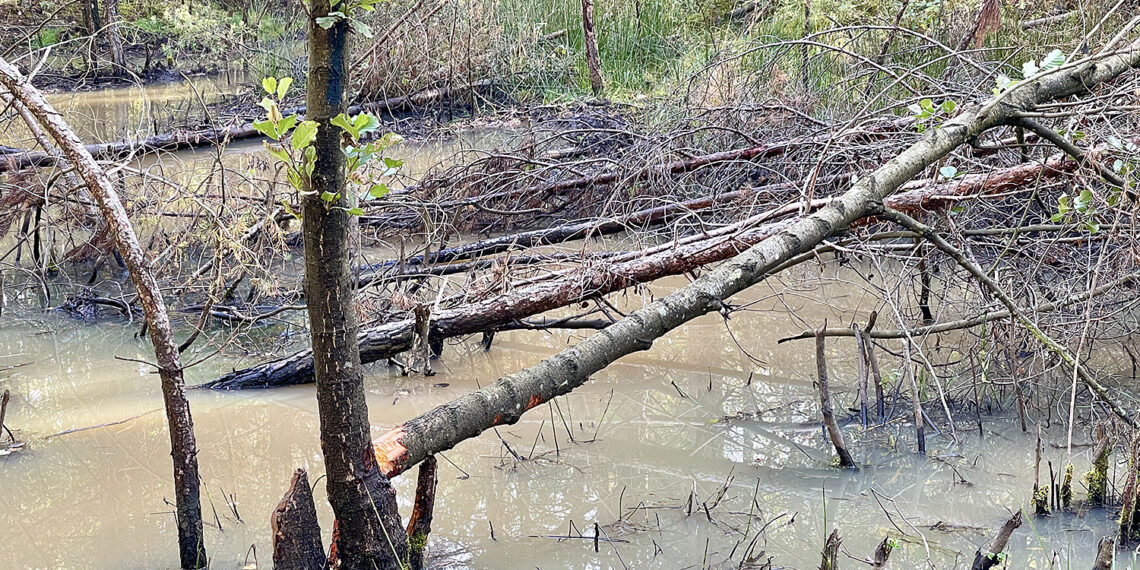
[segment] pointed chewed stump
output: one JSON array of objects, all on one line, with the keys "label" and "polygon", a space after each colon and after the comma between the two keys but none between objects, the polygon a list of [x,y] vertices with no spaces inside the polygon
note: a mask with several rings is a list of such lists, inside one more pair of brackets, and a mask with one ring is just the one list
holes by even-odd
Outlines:
[{"label": "pointed chewed stump", "polygon": [[326,567],[327,561],[324,553],[314,500],[305,469],[296,469],[288,490],[282,500],[272,513],[271,522],[273,537],[273,554],[274,568],[280,570],[320,570]]},{"label": "pointed chewed stump", "polygon": [[970,570],[988,570],[1000,564],[1005,558],[1003,552],[1012,534],[1022,523],[1022,514],[1020,510],[1015,513],[1002,525],[987,551],[979,549],[976,554]]}]

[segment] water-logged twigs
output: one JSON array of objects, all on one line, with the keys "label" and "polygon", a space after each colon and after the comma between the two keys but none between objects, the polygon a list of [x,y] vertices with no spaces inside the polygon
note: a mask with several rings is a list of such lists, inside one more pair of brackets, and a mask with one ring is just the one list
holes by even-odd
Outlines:
[{"label": "water-logged twigs", "polygon": [[894,221],[921,235],[937,247],[967,271],[1006,306],[1009,315],[1014,317],[1046,348],[1057,355],[1061,360],[1074,369],[1082,381],[1119,417],[1134,428],[1140,428],[1140,424],[1133,415],[1126,412],[1109,394],[1107,390],[1068,349],[1046,334],[1023,312],[1000,286],[977,265],[930,227],[903,213],[888,210],[883,213],[883,217]]}]

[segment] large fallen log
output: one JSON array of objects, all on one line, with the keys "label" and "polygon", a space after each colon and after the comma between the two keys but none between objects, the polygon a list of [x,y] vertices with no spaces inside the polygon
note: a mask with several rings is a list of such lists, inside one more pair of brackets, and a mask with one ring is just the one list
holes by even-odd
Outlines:
[{"label": "large fallen log", "polygon": [[446,450],[497,425],[517,423],[524,412],[582,385],[593,375],[626,355],[651,348],[653,341],[694,318],[720,309],[726,299],[764,280],[770,272],[792,258],[812,249],[827,237],[850,226],[856,220],[883,212],[883,201],[906,182],[966,142],[995,127],[1008,123],[1021,112],[1033,110],[1039,103],[1084,92],[1131,69],[1140,67],[1140,41],[1134,41],[1123,51],[1090,57],[1037,75],[1012,87],[981,106],[970,107],[923,137],[820,210],[795,222],[696,280],[537,365],[508,376],[396,426],[373,443],[379,464],[388,477],[396,476],[427,457]]},{"label": "large fallen log", "polygon": [[[85,149],[97,160],[110,160],[151,153],[183,150],[209,145],[216,145],[244,139],[262,137],[250,122],[232,126],[166,133],[135,141],[128,140],[86,145]],[[392,115],[413,110],[429,103],[445,99],[453,92],[467,92],[474,88],[481,89],[493,85],[487,81],[454,89],[430,89],[411,94],[353,106],[348,109],[349,114],[358,114],[362,112],[377,112]],[[57,163],[56,157],[49,153],[41,151],[26,151],[3,146],[0,150],[0,172],[12,171],[36,167],[51,167]],[[301,106],[283,111],[285,115],[293,114],[304,115],[305,107]]]},{"label": "large fallen log", "polygon": [[[799,204],[766,211],[738,224],[649,249],[617,256],[558,273],[552,278],[522,284],[509,292],[489,299],[437,312],[432,316],[431,333],[437,340],[492,330],[524,318],[584,301],[665,277],[678,275],[730,258],[782,229],[789,221],[771,222],[797,210]],[[1054,176],[1072,169],[1071,161],[1059,155],[1042,163],[1021,165],[993,173],[968,176],[943,185],[930,181],[909,184],[910,191],[887,197],[885,203],[893,209],[908,212],[939,207],[953,201],[953,197],[977,196],[1009,190],[1011,184],[1023,184],[1041,177]],[[200,386],[215,389],[237,389],[264,388],[312,382],[312,360],[310,351],[305,350],[286,357],[232,372]],[[414,334],[414,318],[364,328],[359,335],[363,363],[377,362],[410,349]],[[832,199],[816,199],[812,206],[822,208]]]}]

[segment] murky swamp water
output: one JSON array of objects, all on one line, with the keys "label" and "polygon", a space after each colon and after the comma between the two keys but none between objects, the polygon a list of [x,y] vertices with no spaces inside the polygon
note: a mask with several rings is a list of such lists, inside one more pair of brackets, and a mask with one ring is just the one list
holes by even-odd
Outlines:
[{"label": "murky swamp water", "polygon": [[[875,297],[842,272],[827,275],[815,290],[785,289],[777,283],[758,286],[737,301],[757,301],[727,324],[717,315],[701,318],[657,341],[652,350],[624,358],[569,395],[531,411],[517,425],[501,427],[444,454],[430,551],[443,553],[453,568],[737,568],[750,543],[777,567],[817,568],[824,535],[838,525],[846,552],[867,558],[885,535],[901,540],[889,568],[966,567],[1011,510],[1026,506],[1033,481],[1034,440],[1008,415],[984,416],[984,437],[969,420],[960,421],[958,446],[946,435],[928,437],[929,456],[915,456],[912,424],[899,421],[866,434],[845,430],[862,469],[853,473],[831,467],[831,451],[819,428],[814,355],[810,341],[777,345],[776,339],[819,324],[824,318],[845,323],[877,308]],[[158,380],[145,366],[114,358],[153,358],[149,345],[132,337],[137,327],[120,322],[85,322],[24,309],[12,303],[0,321],[0,386],[14,393],[6,421],[28,444],[26,450],[0,458],[0,568],[172,568],[177,566],[169,451]],[[310,471],[326,541],[332,516],[324,500],[316,405],[312,385],[236,393],[190,392],[203,480],[208,549],[214,569],[271,566],[269,517],[297,466]],[[369,407],[374,434],[540,360],[584,337],[583,333],[501,332],[488,353],[473,341],[448,346],[433,378],[403,377],[383,366],[368,366]],[[1061,554],[1056,568],[1088,568],[1098,539],[1110,531],[1113,515],[1101,509],[1029,520],[1011,542],[1011,568],[1049,568],[1054,550]],[[844,338],[828,344],[838,408],[854,398],[854,342]],[[187,381],[194,385],[259,358],[223,354],[187,371]],[[675,279],[624,299],[629,307],[684,283]],[[410,473],[395,480],[403,509],[409,509],[416,479]],[[1089,447],[1076,447],[1073,461],[1078,475],[1088,469]],[[595,553],[593,539],[559,540],[556,536],[592,536],[597,522],[605,539]],[[447,148],[408,145],[433,160]],[[1064,462],[1064,450],[1046,448],[1055,468]],[[505,448],[500,438],[524,458],[518,462]],[[1060,425],[1049,441],[1063,441]],[[931,530],[940,521],[955,530]],[[884,358],[884,374],[895,366]]]}]

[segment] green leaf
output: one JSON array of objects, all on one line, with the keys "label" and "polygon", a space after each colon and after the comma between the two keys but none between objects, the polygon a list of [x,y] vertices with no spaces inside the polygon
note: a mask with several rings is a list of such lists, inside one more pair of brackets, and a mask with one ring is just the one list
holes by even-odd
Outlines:
[{"label": "green leaf", "polygon": [[958,175],[958,171],[956,167],[949,165],[947,165],[940,168],[939,171],[940,175],[949,180],[954,178]]},{"label": "green leaf", "polygon": [[1058,68],[1065,63],[1065,57],[1063,52],[1059,49],[1054,49],[1045,56],[1041,63],[1041,70],[1046,71]]},{"label": "green leaf", "polygon": [[388,195],[390,191],[388,187],[384,184],[380,183],[372,186],[369,191],[369,196],[376,199],[382,198]]},{"label": "green leaf", "polygon": [[340,127],[348,133],[355,140],[359,140],[359,133],[356,127],[348,119],[343,112],[335,117],[330,122],[330,124]]},{"label": "green leaf", "polygon": [[952,100],[946,100],[941,105],[943,113],[948,115],[952,113],[956,108],[956,103]]},{"label": "green leaf", "polygon": [[266,93],[272,95],[276,92],[278,83],[275,77],[267,77],[262,80],[262,86]]},{"label": "green leaf", "polygon": [[348,214],[350,215],[363,216],[366,212],[360,207],[354,207],[347,210]]},{"label": "green leaf", "polygon": [[285,212],[290,215],[299,220],[301,219],[301,215],[293,210],[291,206],[287,200],[283,200],[280,202]]},{"label": "green leaf", "polygon": [[1084,224],[1086,228],[1091,234],[1095,234],[1099,231],[1100,227],[1099,223],[1095,221],[1089,221]]},{"label": "green leaf", "polygon": [[380,126],[380,122],[378,118],[368,113],[362,113],[353,118],[353,123],[357,130],[357,134],[363,134],[374,131]]},{"label": "green leaf", "polygon": [[366,38],[371,39],[373,36],[371,29],[367,24],[355,19],[350,19],[348,21],[351,28],[358,34]]},{"label": "green leaf", "polygon": [[272,145],[266,143],[265,146],[266,150],[273,156],[279,160],[279,161],[287,163],[291,161],[289,154],[282,148],[278,146]]},{"label": "green leaf", "polygon": [[339,21],[338,17],[333,16],[329,16],[319,17],[315,20],[318,25],[324,29],[328,30],[332,27]]},{"label": "green leaf", "polygon": [[1051,215],[1050,220],[1054,223],[1059,223],[1064,220],[1065,216],[1061,213],[1055,213]]},{"label": "green leaf", "polygon": [[1031,77],[1037,74],[1040,70],[1035,61],[1030,60],[1022,63],[1022,77],[1027,78]]},{"label": "green leaf", "polygon": [[287,179],[292,187],[296,190],[300,191],[304,191],[304,186],[303,181],[299,174],[291,169],[287,171]]},{"label": "green leaf", "polygon": [[274,123],[268,120],[263,120],[252,123],[253,128],[265,136],[274,140],[278,140],[280,136]]},{"label": "green leaf", "polygon": [[333,202],[339,199],[340,195],[339,193],[331,193],[326,191],[321,194],[320,198],[324,201],[329,202]]},{"label": "green leaf", "polygon": [[279,99],[283,99],[287,93],[293,82],[293,79],[290,77],[283,77],[278,83],[276,92]]},{"label": "green leaf", "polygon": [[277,125],[278,132],[283,135],[293,128],[296,124],[298,119],[297,115],[292,115],[283,118]]},{"label": "green leaf", "polygon": [[294,131],[291,139],[293,147],[297,149],[304,149],[308,147],[315,138],[318,130],[318,124],[314,121],[308,120],[300,123]]}]

